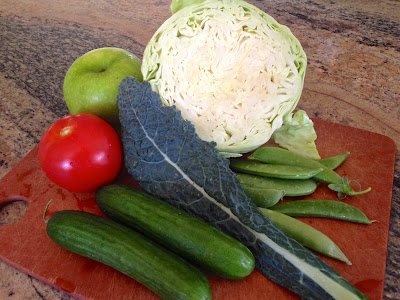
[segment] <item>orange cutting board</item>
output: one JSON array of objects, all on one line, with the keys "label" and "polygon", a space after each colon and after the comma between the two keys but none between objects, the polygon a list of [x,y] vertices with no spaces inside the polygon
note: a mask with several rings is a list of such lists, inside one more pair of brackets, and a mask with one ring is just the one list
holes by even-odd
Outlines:
[{"label": "orange cutting board", "polygon": [[[78,298],[99,299],[159,299],[155,294],[134,280],[106,266],[69,252],[53,242],[46,234],[46,225],[41,216],[49,200],[53,200],[47,212],[47,219],[58,210],[79,210],[102,215],[95,202],[94,194],[73,194],[56,186],[48,180],[40,168],[36,147],[1,180],[0,187],[0,206],[16,199],[24,199],[29,202],[29,208],[25,216],[16,223],[0,226],[0,258],[27,273],[67,292]],[[348,197],[346,202],[361,209],[374,223],[370,225],[364,225],[329,219],[313,218],[302,218],[302,220],[326,234],[337,244],[352,262],[351,266],[332,259],[319,256],[372,300],[382,299],[383,292],[390,216],[395,154],[395,143],[389,138],[382,135],[338,124],[315,119],[315,128],[318,136],[317,144],[321,157],[328,157],[349,151],[350,155],[342,166],[337,169],[338,174],[358,181],[363,188],[372,187],[372,191],[365,195]],[[300,299],[299,297],[269,280],[258,271],[254,271],[250,276],[241,280],[230,280],[222,279],[206,274],[209,279],[214,299],[220,300],[244,299],[248,300],[271,299]],[[316,192],[307,197],[317,199],[337,199],[336,194],[328,189],[325,184],[320,184]],[[128,175],[123,171],[118,181],[129,184],[135,185]]]}]

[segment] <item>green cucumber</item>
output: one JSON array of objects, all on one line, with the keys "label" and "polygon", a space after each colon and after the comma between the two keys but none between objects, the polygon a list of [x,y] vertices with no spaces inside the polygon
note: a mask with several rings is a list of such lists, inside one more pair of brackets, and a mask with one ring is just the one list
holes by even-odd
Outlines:
[{"label": "green cucumber", "polygon": [[133,278],[151,290],[164,299],[211,299],[211,292],[207,278],[196,268],[175,254],[129,228],[109,219],[81,211],[58,211],[47,222],[47,233],[51,239],[64,248],[79,255],[95,260],[111,267]]},{"label": "green cucumber", "polygon": [[148,194],[125,185],[113,184],[101,187],[96,193],[96,202],[106,216],[130,226],[163,245],[203,269],[225,278],[238,279],[246,277],[253,271],[255,262],[252,254],[245,246],[235,239],[223,233],[205,222],[195,218],[167,203]]}]

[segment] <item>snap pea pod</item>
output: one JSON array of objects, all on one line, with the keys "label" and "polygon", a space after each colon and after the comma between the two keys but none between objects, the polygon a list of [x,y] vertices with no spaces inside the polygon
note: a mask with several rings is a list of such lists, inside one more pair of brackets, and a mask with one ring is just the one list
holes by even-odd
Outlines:
[{"label": "snap pea pod", "polygon": [[285,193],[283,190],[269,189],[257,188],[244,185],[242,185],[246,193],[257,206],[267,208],[271,207],[275,205],[284,197]]},{"label": "snap pea pod", "polygon": [[230,162],[230,168],[235,171],[250,174],[268,177],[286,179],[308,179],[313,177],[317,174],[322,171],[322,168],[309,168],[301,167],[290,165],[280,165],[270,164],[255,162],[251,162],[243,160],[233,160],[233,158]]},{"label": "snap pea pod", "polygon": [[309,179],[300,180],[292,179],[284,179],[264,177],[249,174],[245,174],[239,173],[237,177],[240,183],[244,186],[255,188],[268,190],[272,189],[277,190],[283,190],[286,196],[300,196],[312,194],[317,188],[317,184],[313,180]]},{"label": "snap pea pod", "polygon": [[262,147],[253,152],[248,158],[252,160],[260,161],[265,163],[278,164],[285,164],[297,166],[302,167],[309,167],[322,168],[323,170],[317,174],[314,178],[322,182],[338,184],[342,183],[340,175],[339,175],[331,169],[316,161],[285,149],[280,148],[276,147]]},{"label": "snap pea pod", "polygon": [[281,213],[269,209],[261,208],[260,209],[273,223],[287,235],[290,236],[306,247],[318,252],[326,256],[334,258],[344,262],[351,266],[351,262],[349,260],[336,244],[328,237],[321,232],[310,226],[296,219]]},{"label": "snap pea pod", "polygon": [[337,219],[352,222],[366,224],[370,224],[372,223],[361,210],[355,207],[343,202],[331,200],[298,200],[294,201],[286,202],[275,205],[269,209],[294,217],[321,217]]},{"label": "snap pea pod", "polygon": [[253,152],[248,158],[250,159],[267,163],[278,164],[284,164],[293,165],[301,167],[311,167],[320,168],[324,169],[313,177],[313,178],[319,181],[327,183],[329,188],[339,193],[338,195],[342,200],[342,194],[351,195],[359,195],[370,191],[371,188],[358,192],[353,190],[349,185],[352,181],[345,180],[338,174],[328,167],[325,166],[319,162],[288,150],[277,147],[262,147]]},{"label": "snap pea pod", "polygon": [[340,166],[346,159],[350,153],[351,152],[347,152],[342,154],[318,160],[318,162],[329,168],[333,170]]}]

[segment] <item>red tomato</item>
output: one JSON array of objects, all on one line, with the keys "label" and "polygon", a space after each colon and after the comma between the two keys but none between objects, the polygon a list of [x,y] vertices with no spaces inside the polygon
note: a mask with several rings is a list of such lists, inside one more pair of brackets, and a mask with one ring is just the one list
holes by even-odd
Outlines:
[{"label": "red tomato", "polygon": [[112,182],[118,175],[122,167],[123,158],[121,141],[119,135],[111,125],[102,119],[94,115],[87,113],[83,113],[64,117],[53,124],[46,132],[42,138],[39,147],[39,156],[40,164],[47,177],[56,184],[72,192],[92,192],[104,185]]}]

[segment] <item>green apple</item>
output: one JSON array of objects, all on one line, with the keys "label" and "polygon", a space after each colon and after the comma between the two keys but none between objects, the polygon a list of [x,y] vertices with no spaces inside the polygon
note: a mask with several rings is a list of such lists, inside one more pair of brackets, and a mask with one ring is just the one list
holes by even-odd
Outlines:
[{"label": "green apple", "polygon": [[118,115],[118,107],[116,101],[120,83],[125,77],[130,76],[135,77],[141,81],[143,80],[141,72],[141,60],[131,53],[123,49],[117,48],[107,47],[93,50],[88,52],[75,60],[68,70],[64,79],[63,88],[64,99],[71,114],[76,114],[86,112],[99,116],[113,125],[119,124]]}]

